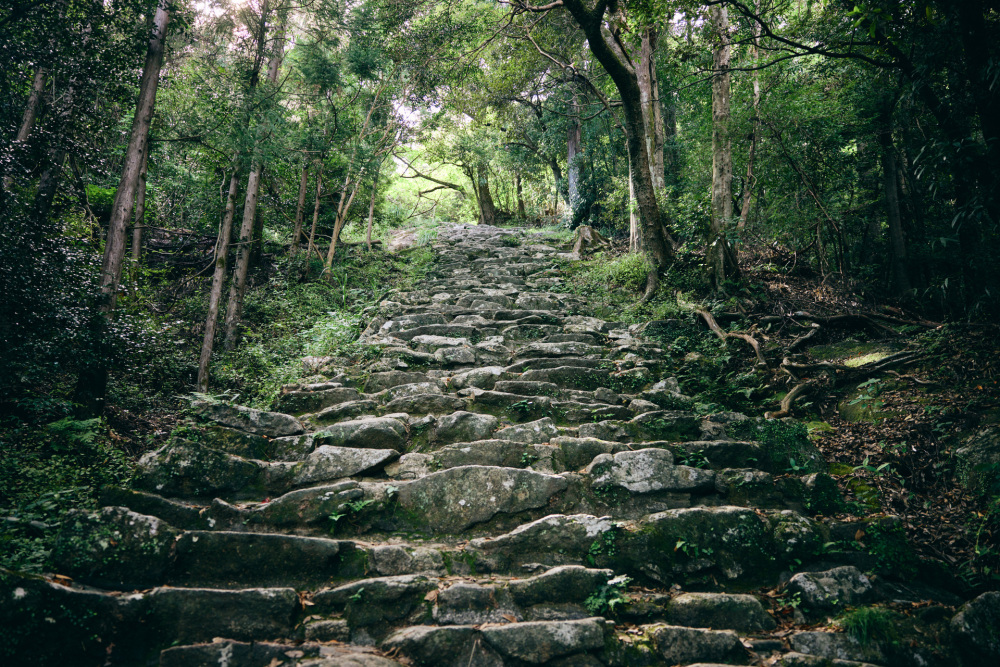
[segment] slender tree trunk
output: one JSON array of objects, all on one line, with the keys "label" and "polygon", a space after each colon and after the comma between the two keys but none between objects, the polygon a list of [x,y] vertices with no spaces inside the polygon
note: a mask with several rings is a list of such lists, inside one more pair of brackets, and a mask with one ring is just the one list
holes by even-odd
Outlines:
[{"label": "slender tree trunk", "polygon": [[308,187],[308,162],[304,160],[301,170],[300,185],[299,189],[294,231],[290,251],[290,256],[295,257],[298,253],[301,240],[305,205]]},{"label": "slender tree trunk", "polygon": [[367,249],[370,253],[372,249],[372,236],[375,206],[377,191],[379,172],[376,172],[373,179],[368,218],[366,230],[366,243]]},{"label": "slender tree trunk", "polygon": [[563,176],[560,165],[555,157],[549,157],[549,165],[554,178],[554,184],[556,195],[556,204],[554,207],[554,216],[557,212],[558,206],[558,199],[560,194],[566,203],[569,204],[568,192],[560,186],[563,182]]},{"label": "slender tree trunk", "polygon": [[891,109],[887,108],[882,115],[882,125],[878,134],[878,140],[880,145],[883,176],[883,193],[886,210],[891,251],[891,269],[894,287],[896,295],[903,295],[910,291],[911,285],[907,270],[907,249],[901,221],[897,162],[892,138],[891,117]]},{"label": "slender tree trunk", "polygon": [[210,294],[202,347],[199,362],[197,382],[198,392],[208,392],[208,372],[214,341],[227,265],[229,247],[239,182],[238,169],[234,166],[230,181],[226,205],[216,245],[214,274]]},{"label": "slender tree trunk", "polygon": [[112,208],[101,271],[101,289],[104,295],[103,312],[110,313],[114,308],[121,274],[125,245],[125,234],[128,221],[132,214],[155,101],[159,77],[164,55],[165,39],[170,16],[165,0],[155,10],[153,32],[148,45],[146,61],[140,83],[139,97],[133,122],[129,143],[125,157],[125,164]]},{"label": "slender tree trunk", "polygon": [[629,162],[628,178],[629,186],[628,208],[630,229],[630,251],[635,253],[642,252],[642,232],[635,197],[635,188],[634,175],[631,166]]},{"label": "slender tree trunk", "polygon": [[154,11],[153,32],[148,43],[146,60],[140,81],[138,98],[121,178],[112,208],[102,262],[100,285],[103,298],[100,308],[100,314],[92,323],[93,352],[91,358],[84,362],[78,376],[74,397],[78,418],[100,415],[104,410],[108,379],[108,353],[107,330],[116,302],[124,257],[127,224],[132,215],[135,198],[152,116],[165,47],[165,40],[170,14],[163,1]]},{"label": "slender tree trunk", "polygon": [[322,162],[318,161],[317,166],[316,186],[314,202],[314,207],[311,227],[308,239],[306,261],[310,261],[315,248],[315,237],[319,218],[322,190],[323,171],[322,166]]},{"label": "slender tree trunk", "polygon": [[[758,140],[758,128],[760,108],[761,90],[758,70],[754,70],[752,74],[753,104],[753,114],[751,128],[751,141],[748,158],[746,174],[740,211],[740,218],[736,227],[741,230],[745,228],[748,221],[755,181],[753,170]],[[757,45],[760,35],[760,24],[753,20],[751,28],[752,38],[749,47],[749,55],[752,66],[756,66],[758,61],[758,49]],[[755,12],[760,15],[760,0],[755,1]]]},{"label": "slender tree trunk", "polygon": [[[258,157],[253,160],[246,191],[236,264],[230,287],[225,322],[225,341],[224,346],[227,351],[234,349],[239,339],[239,327],[248,274],[251,261],[252,241],[255,229],[258,199],[263,166],[262,158]],[[278,38],[276,50],[269,63],[267,79],[272,86],[276,83],[283,52],[280,37]],[[263,43],[266,36],[266,24],[262,24],[259,37],[260,48],[264,48]],[[266,21],[267,7],[266,1],[262,7],[262,22]]]},{"label": "slender tree trunk", "polygon": [[668,104],[661,104],[661,110],[663,114],[664,138],[664,180],[666,185],[676,185],[680,177],[680,156],[677,144],[677,124],[675,96],[672,94]]},{"label": "slender tree trunk", "polygon": [[141,252],[144,223],[146,196],[148,163],[149,151],[150,146],[147,141],[143,151],[142,167],[139,176],[138,193],[135,207],[131,245],[131,258],[133,263],[137,264],[141,257]]},{"label": "slender tree trunk", "polygon": [[[325,262],[325,270],[332,279],[330,272],[338,243],[340,234],[345,223],[357,192],[364,172],[363,171],[358,173],[352,187],[349,177],[345,180],[342,190],[330,245],[328,251]],[[346,192],[349,187],[351,187],[350,195]]]},{"label": "slender tree trunk", "polygon": [[644,131],[653,187],[659,192],[665,188],[664,148],[664,126],[661,109],[655,63],[655,53],[657,46],[657,33],[653,27],[645,27],[641,33],[640,58],[636,70],[645,127]]},{"label": "slender tree trunk", "polygon": [[712,215],[708,247],[706,253],[710,276],[716,289],[720,289],[726,279],[738,275],[738,266],[732,261],[733,255],[726,236],[726,228],[733,215],[732,186],[732,150],[730,132],[730,42],[727,9],[719,4],[710,9],[716,41],[714,56],[713,103],[713,132]]},{"label": "slender tree trunk", "polygon": [[570,107],[570,113],[567,124],[567,177],[568,205],[568,217],[572,228],[579,224],[581,201],[579,189],[581,170],[579,156],[581,149],[581,127],[577,102],[575,94]]},{"label": "slender tree trunk", "polygon": [[522,182],[520,172],[515,172],[515,187],[517,203],[517,217],[522,220],[526,219],[526,211],[523,193]]},{"label": "slender tree trunk", "polygon": [[[31,135],[38,114],[45,85],[46,69],[39,67],[36,71],[33,80],[32,87],[15,141],[18,146],[23,145]],[[8,174],[3,180],[3,189],[8,189],[13,181],[13,175]]]}]

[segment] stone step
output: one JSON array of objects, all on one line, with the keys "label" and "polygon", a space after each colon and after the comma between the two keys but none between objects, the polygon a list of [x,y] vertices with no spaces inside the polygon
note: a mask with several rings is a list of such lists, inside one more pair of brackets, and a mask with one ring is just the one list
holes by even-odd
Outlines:
[{"label": "stone step", "polygon": [[211,643],[171,647],[160,652],[159,667],[204,667],[208,665],[237,665],[241,667],[272,667],[279,665],[286,667],[378,667],[399,667],[402,663],[386,657],[384,653],[372,647],[310,642],[279,643],[275,642],[241,642],[219,638]]}]

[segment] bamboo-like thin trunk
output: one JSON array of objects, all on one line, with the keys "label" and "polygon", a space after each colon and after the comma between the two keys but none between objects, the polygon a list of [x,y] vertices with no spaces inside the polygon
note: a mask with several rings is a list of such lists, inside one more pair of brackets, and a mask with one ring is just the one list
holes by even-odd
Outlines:
[{"label": "bamboo-like thin trunk", "polygon": [[304,161],[301,170],[300,184],[293,237],[290,250],[290,256],[295,257],[298,252],[302,234],[302,226],[308,186],[308,162]]},{"label": "bamboo-like thin trunk", "polygon": [[515,172],[515,187],[517,202],[517,210],[518,218],[523,220],[526,219],[526,209],[524,200],[521,176],[519,172]]},{"label": "bamboo-like thin trunk", "polygon": [[141,257],[141,251],[144,223],[147,181],[149,146],[148,141],[143,152],[143,159],[142,166],[139,177],[138,192],[135,208],[131,246],[131,258],[134,263],[138,263]]},{"label": "bamboo-like thin trunk", "polygon": [[230,182],[226,205],[216,245],[214,274],[209,299],[208,309],[198,371],[197,382],[198,392],[208,392],[208,374],[222,294],[226,273],[228,253],[236,202],[239,179],[238,169],[234,167]]},{"label": "bamboo-like thin trunk", "polygon": [[366,232],[366,241],[367,249],[370,253],[372,249],[372,240],[371,240],[373,228],[374,213],[377,190],[378,178],[379,173],[376,173],[372,183],[372,188]]},{"label": "bamboo-like thin trunk", "polygon": [[311,228],[308,239],[306,258],[307,262],[310,260],[316,246],[314,241],[320,212],[320,203],[322,191],[322,182],[323,178],[322,163],[318,161],[314,207]]},{"label": "bamboo-like thin trunk", "polygon": [[[19,145],[27,141],[32,131],[38,115],[45,84],[46,69],[39,67],[36,71],[33,80],[32,87],[15,141]],[[13,176],[9,174],[3,178],[3,189],[8,189],[13,181]]]}]

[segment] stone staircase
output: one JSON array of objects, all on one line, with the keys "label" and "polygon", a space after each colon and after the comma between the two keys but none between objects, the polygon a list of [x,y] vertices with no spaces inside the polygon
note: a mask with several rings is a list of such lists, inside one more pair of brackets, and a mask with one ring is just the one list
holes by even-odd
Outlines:
[{"label": "stone staircase", "polygon": [[824,554],[824,544],[850,541],[863,524],[839,524],[822,517],[837,489],[806,441],[797,453],[815,472],[789,475],[760,442],[732,437],[733,425],[747,418],[730,413],[696,417],[668,370],[656,335],[666,322],[630,327],[590,317],[586,300],[568,294],[553,259],[560,251],[529,231],[451,225],[437,238],[437,262],[419,291],[392,295],[361,336],[375,360],[352,368],[324,367],[316,383],[287,387],[272,413],[207,400],[192,404],[198,424],[139,462],[132,489],[104,489],[100,513],[78,515],[64,529],[53,557],[64,577],[60,582],[5,575],[0,623],[18,664],[77,664],[191,666],[364,665],[622,665],[765,664],[802,665],[919,664],[836,633],[804,630],[775,636],[774,600],[760,592],[790,578],[786,592],[804,606],[871,601],[874,589],[854,565],[863,565],[864,553]]}]

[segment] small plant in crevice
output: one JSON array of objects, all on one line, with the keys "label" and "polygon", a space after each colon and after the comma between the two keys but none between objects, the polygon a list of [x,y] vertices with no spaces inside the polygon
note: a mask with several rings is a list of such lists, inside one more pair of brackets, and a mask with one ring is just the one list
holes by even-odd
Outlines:
[{"label": "small plant in crevice", "polygon": [[609,580],[606,584],[599,586],[585,601],[584,605],[591,614],[595,616],[615,613],[617,608],[628,603],[628,599],[625,593],[631,579],[624,575]]},{"label": "small plant in crevice", "polygon": [[835,621],[850,635],[863,644],[886,641],[891,642],[898,639],[898,635],[895,625],[897,614],[890,610],[878,607],[863,607],[845,612]]}]

